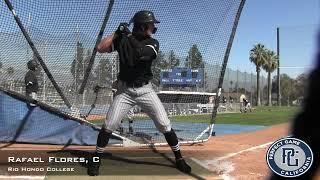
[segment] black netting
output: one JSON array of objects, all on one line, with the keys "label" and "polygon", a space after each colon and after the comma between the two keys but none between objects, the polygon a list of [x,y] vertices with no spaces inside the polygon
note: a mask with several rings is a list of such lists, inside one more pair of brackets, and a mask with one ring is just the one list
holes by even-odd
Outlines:
[{"label": "black netting", "polygon": [[[114,1],[112,12],[104,32],[105,36],[115,31],[120,22],[129,22],[134,13],[144,9],[153,11],[156,17],[161,23],[157,25],[158,30],[154,37],[160,42],[160,52],[153,66],[154,79],[151,81],[164,104],[166,109],[181,140],[193,140],[210,125],[211,114],[213,109],[213,103],[212,99],[217,91],[223,61],[229,40],[241,0],[206,0],[202,1],[194,0],[185,1],[181,0],[172,1],[150,0],[133,1],[129,0]],[[53,77],[72,106],[83,115],[87,114],[90,109],[91,104],[95,102],[96,106],[91,112],[87,119],[97,124],[101,124],[112,100],[111,83],[115,81],[118,73],[118,53],[104,54],[95,55],[95,62],[82,95],[77,93],[83,81],[85,72],[89,62],[99,32],[109,4],[107,0],[86,1],[68,0],[56,1],[52,0],[44,1],[34,1],[12,0],[12,4],[23,25]],[[26,63],[30,60],[37,59],[20,30],[5,2],[1,0],[0,7],[0,60],[1,64],[0,71],[0,87],[25,94],[24,77],[27,71]],[[71,113],[70,109],[63,100],[42,69],[38,76],[40,87],[37,99],[42,102],[55,107],[67,113]],[[166,84],[161,81],[162,72],[175,68],[186,69],[186,71],[196,70],[202,73],[201,82],[190,84]],[[152,121],[141,112],[139,108],[135,109],[133,128],[136,133],[149,135],[154,142],[161,142],[165,139],[156,131]],[[93,87],[98,84],[105,87],[99,93],[96,102]],[[200,139],[205,139],[209,138],[209,133],[205,133]],[[129,125],[125,122],[123,126],[127,129]],[[190,92],[185,94],[180,92]],[[196,77],[193,73],[191,76]]]}]

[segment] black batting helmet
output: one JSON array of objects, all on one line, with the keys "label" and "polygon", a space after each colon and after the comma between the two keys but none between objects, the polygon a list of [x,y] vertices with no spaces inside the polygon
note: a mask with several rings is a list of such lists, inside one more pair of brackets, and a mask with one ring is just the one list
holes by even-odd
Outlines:
[{"label": "black batting helmet", "polygon": [[145,10],[141,11],[138,11],[133,17],[131,21],[132,22],[135,24],[139,24],[152,23],[160,23],[155,17],[153,12]]},{"label": "black batting helmet", "polygon": [[34,70],[38,67],[38,63],[34,60],[29,60],[31,61],[28,61],[27,65],[28,69],[33,70]]}]

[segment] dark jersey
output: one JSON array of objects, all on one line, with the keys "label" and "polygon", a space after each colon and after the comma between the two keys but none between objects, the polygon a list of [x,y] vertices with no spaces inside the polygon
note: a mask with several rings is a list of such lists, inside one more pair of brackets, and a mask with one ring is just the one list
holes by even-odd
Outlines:
[{"label": "dark jersey", "polygon": [[[113,41],[113,50],[115,50],[119,53],[120,67],[119,79],[126,82],[130,83],[135,82],[139,83],[144,82],[151,80],[153,76],[151,68],[153,60],[155,59],[159,50],[159,44],[157,40],[150,37],[144,38],[136,38],[132,36],[136,42],[135,46],[128,42],[130,39],[126,37],[124,38],[118,38]],[[146,54],[148,58],[144,58]]]},{"label": "dark jersey", "polygon": [[248,105],[249,101],[247,99],[243,99],[243,103],[246,107]]},{"label": "dark jersey", "polygon": [[25,78],[26,93],[27,95],[32,93],[33,92],[37,93],[39,89],[38,81],[36,75],[36,73],[34,71],[30,70],[26,73]]}]

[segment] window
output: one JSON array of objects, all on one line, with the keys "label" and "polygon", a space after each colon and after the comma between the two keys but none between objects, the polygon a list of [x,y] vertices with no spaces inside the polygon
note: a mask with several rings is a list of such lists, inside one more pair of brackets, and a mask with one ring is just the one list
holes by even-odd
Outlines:
[{"label": "window", "polygon": [[192,78],[197,78],[198,74],[198,72],[192,72]]},{"label": "window", "polygon": [[187,77],[187,71],[181,71],[181,77]]}]

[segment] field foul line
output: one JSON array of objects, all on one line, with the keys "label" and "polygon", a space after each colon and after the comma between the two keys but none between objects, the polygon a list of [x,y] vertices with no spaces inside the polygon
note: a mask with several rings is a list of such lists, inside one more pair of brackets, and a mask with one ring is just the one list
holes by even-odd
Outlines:
[{"label": "field foul line", "polygon": [[244,152],[248,152],[253,151],[257,149],[263,148],[273,143],[274,142],[270,142],[256,146],[251,147],[234,153],[230,153],[224,156],[211,160],[202,161],[195,158],[189,158],[192,160],[202,167],[210,171],[214,171],[218,173],[219,175],[219,177],[221,177],[226,180],[233,180],[235,179],[231,176],[230,175],[231,172],[235,170],[234,166],[232,162],[225,161],[221,161],[235,156],[240,154]]},{"label": "field foul line", "polygon": [[248,152],[258,149],[263,148],[273,143],[273,142],[274,141],[270,142],[256,146],[254,146],[250,148],[239,151],[235,153],[230,153],[225,156],[217,158],[216,160],[215,158],[215,161],[219,161],[230,158],[231,157],[238,155],[244,152]]},{"label": "field foul line", "polygon": [[213,163],[217,163],[215,162],[220,161],[226,159],[227,159],[240,154],[245,152],[249,152],[257,149],[263,148],[273,143],[273,142],[274,141],[270,142],[256,146],[251,147],[247,149],[242,150],[234,153],[230,153],[224,156],[211,160],[202,161],[192,157],[189,159],[191,159],[197,163],[201,166],[209,170],[210,170],[210,169],[209,165]]}]

